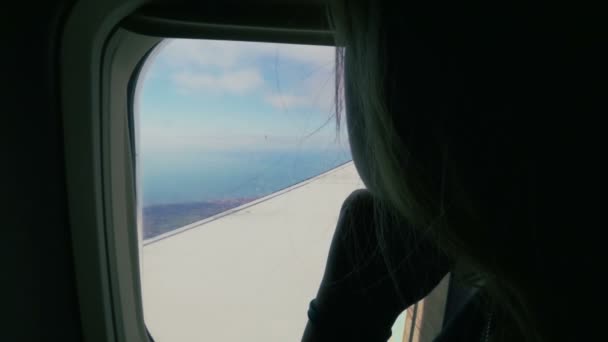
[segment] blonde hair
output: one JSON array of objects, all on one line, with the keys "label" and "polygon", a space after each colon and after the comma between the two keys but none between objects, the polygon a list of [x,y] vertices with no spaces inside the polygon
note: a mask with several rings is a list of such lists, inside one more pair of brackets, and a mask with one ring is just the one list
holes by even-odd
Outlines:
[{"label": "blonde hair", "polygon": [[[504,260],[509,257],[494,250],[496,245],[490,242],[496,237],[488,220],[464,181],[466,168],[457,156],[451,155],[454,141],[435,131],[431,124],[411,134],[419,138],[427,133],[429,147],[422,151],[416,138],[407,139],[396,127],[396,113],[392,112],[387,99],[390,77],[387,62],[389,44],[401,44],[400,48],[408,48],[400,42],[389,41],[386,25],[399,25],[387,17],[386,1],[372,0],[333,1],[331,18],[336,29],[337,49],[337,96],[344,87],[351,91],[347,106],[356,107],[361,113],[354,123],[364,130],[361,157],[369,164],[368,185],[375,193],[379,194],[422,233],[431,235],[448,255],[456,257],[460,266],[467,270],[465,278],[476,286],[483,287],[488,294],[488,304],[501,322],[492,339],[504,341],[542,341],[531,301],[532,292],[518,279],[513,265],[506,265]],[[337,113],[342,110],[341,100],[337,99]],[[416,115],[405,110],[398,114]],[[343,72],[346,85],[341,84]],[[378,215],[378,220],[382,221],[382,215]],[[419,129],[411,126],[410,131]]]}]

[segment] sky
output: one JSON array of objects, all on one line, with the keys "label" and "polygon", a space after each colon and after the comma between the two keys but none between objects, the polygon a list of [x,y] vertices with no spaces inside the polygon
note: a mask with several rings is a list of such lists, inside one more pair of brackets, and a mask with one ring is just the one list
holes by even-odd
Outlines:
[{"label": "sky", "polygon": [[142,151],[156,153],[192,150],[211,150],[310,149],[348,149],[345,126],[337,133],[334,115],[334,73],[335,59],[333,47],[263,43],[203,40],[171,39],[163,41],[147,61],[137,85],[137,111],[139,127],[139,141]]}]

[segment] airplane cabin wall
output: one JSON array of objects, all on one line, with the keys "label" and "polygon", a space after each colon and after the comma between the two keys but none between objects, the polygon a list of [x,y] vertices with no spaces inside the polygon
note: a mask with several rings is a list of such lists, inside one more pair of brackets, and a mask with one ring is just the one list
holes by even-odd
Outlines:
[{"label": "airplane cabin wall", "polygon": [[81,341],[81,335],[67,210],[61,118],[59,104],[58,53],[61,22],[69,6],[68,1],[56,1],[12,2],[10,10],[3,9],[2,28],[2,78],[4,85],[1,92],[2,136],[2,213],[2,237],[0,241],[0,257],[4,266],[1,273],[2,308],[1,341]]}]

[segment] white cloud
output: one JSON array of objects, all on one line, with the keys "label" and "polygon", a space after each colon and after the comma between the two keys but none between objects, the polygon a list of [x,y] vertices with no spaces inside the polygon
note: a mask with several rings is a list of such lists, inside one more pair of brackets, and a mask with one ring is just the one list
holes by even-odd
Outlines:
[{"label": "white cloud", "polygon": [[279,91],[275,90],[268,94],[264,98],[265,102],[270,104],[274,107],[280,109],[305,108],[315,108],[319,110],[323,113],[328,113],[333,112],[335,103],[334,73],[326,70],[322,70],[316,72],[292,89],[283,90]]},{"label": "white cloud", "polygon": [[202,72],[179,72],[172,75],[172,80],[177,87],[181,90],[190,91],[202,90],[212,92],[226,92],[240,94],[257,88],[263,85],[264,81],[259,71],[255,69],[246,69],[231,71],[227,71],[218,75]]},{"label": "white cloud", "polygon": [[304,92],[308,95],[318,108],[325,112],[333,110],[335,102],[335,76],[333,71],[326,71],[324,72],[318,72],[314,74],[303,83],[302,88]]},{"label": "white cloud", "polygon": [[285,60],[316,66],[332,66],[334,62],[334,48],[322,46],[264,43],[228,41],[183,39],[173,39],[164,45],[161,58],[170,66],[179,68],[192,66],[230,68],[244,62],[251,62],[262,57],[270,57],[277,58],[279,63]]},{"label": "white cloud", "polygon": [[281,130],[277,129],[266,132],[266,130],[253,129],[245,131],[238,129],[232,132],[226,127],[219,127],[211,128],[186,122],[176,125],[170,125],[150,124],[146,126],[141,137],[140,146],[143,152],[162,152],[171,153],[177,151],[200,151],[243,150],[278,149],[276,148],[288,149],[299,148],[303,146],[310,147],[341,147],[348,140],[342,135],[340,140],[336,140],[334,128],[331,123],[323,127],[323,132],[319,132],[311,136],[303,137],[309,134],[311,130],[306,130],[299,134],[295,134],[287,129]]},{"label": "white cloud", "polygon": [[310,99],[304,96],[275,94],[270,94],[265,96],[265,101],[274,107],[280,109],[287,109],[297,107],[304,107],[312,105]]},{"label": "white cloud", "polygon": [[[263,148],[314,146],[321,147],[336,145],[334,124],[331,120],[334,108],[334,49],[329,47],[220,41],[182,40],[172,40],[160,51],[155,61],[162,76],[157,77],[169,82],[180,91],[187,94],[200,93],[235,95],[233,101],[241,101],[238,95],[255,94],[256,98],[280,110],[269,111],[270,117],[248,117],[244,120],[237,120],[230,114],[225,115],[209,124],[200,124],[208,118],[189,118],[176,113],[165,113],[174,117],[172,123],[150,120],[141,139],[141,147],[147,150],[166,151],[184,150],[203,150]],[[292,109],[304,109],[296,115],[284,116],[270,123],[268,118],[277,118],[273,113]],[[248,113],[236,113],[240,119]],[[345,135],[345,129],[341,129],[340,136]],[[261,120],[253,123],[246,120]],[[257,106],[252,112],[261,110]],[[251,107],[260,105],[257,101]]]},{"label": "white cloud", "polygon": [[[257,91],[266,103],[280,109],[303,108],[316,108],[325,113],[332,112],[334,103],[334,76],[335,48],[324,46],[207,40],[185,39],[174,39],[166,42],[159,55],[160,62],[169,67],[170,78],[180,91],[189,92],[195,91],[224,92],[235,94]],[[281,80],[283,73],[289,73],[288,69],[294,66],[289,63],[298,63],[307,75],[298,82],[288,84]],[[264,80],[260,59],[276,59],[277,80],[273,80],[274,74],[265,74],[268,79]],[[281,82],[281,89],[272,84]]]},{"label": "white cloud", "polygon": [[302,63],[315,65],[316,66],[325,66],[332,67],[335,60],[335,52],[334,48],[324,46],[302,45],[280,44],[275,44],[276,46],[274,51],[279,59],[285,59]]},{"label": "white cloud", "polygon": [[228,68],[235,66],[239,57],[241,48],[232,42],[211,41],[184,39],[174,39],[165,44],[162,48],[161,59],[171,67],[176,68],[189,68],[195,66],[205,66]]}]

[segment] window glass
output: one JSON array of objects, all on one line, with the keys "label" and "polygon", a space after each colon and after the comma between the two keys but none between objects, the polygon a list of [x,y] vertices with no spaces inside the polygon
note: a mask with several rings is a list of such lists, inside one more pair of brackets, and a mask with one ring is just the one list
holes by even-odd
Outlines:
[{"label": "window glass", "polygon": [[136,100],[138,192],[142,242],[142,288],[146,324],[156,341],[299,341],[306,323],[308,303],[314,297],[322,275],[331,239],[343,200],[354,190],[364,187],[351,161],[345,125],[337,127],[335,117],[335,60],[334,47],[225,41],[175,39],[164,41],[147,61],[139,80],[141,92]]}]

